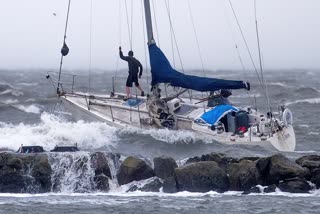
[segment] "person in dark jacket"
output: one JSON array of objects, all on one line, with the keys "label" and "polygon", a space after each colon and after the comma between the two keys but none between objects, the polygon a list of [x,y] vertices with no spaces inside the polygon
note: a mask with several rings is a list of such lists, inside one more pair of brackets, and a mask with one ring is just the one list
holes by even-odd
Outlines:
[{"label": "person in dark jacket", "polygon": [[143,68],[141,64],[137,59],[132,56],[134,55],[133,51],[129,51],[128,54],[128,56],[124,56],[122,52],[121,45],[119,48],[119,54],[121,59],[128,62],[129,74],[126,83],[126,91],[127,97],[126,99],[130,98],[131,89],[133,85],[134,82],[135,84],[135,85],[141,92],[141,96],[144,96],[144,92],[139,84],[138,79],[138,75],[140,80],[143,70]]}]

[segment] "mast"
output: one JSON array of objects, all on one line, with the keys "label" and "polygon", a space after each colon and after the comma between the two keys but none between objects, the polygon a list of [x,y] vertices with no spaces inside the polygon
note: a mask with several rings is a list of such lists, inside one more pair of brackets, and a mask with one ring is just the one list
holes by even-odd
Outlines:
[{"label": "mast", "polygon": [[[153,34],[153,30],[151,12],[150,1],[148,0],[144,0],[144,4],[145,16],[146,25],[148,41],[148,46],[155,44],[156,44]],[[151,90],[153,94],[153,96],[157,99],[159,99],[161,96],[160,91],[161,93],[160,87],[159,89],[159,84],[156,84],[152,86]]]},{"label": "mast", "polygon": [[151,13],[150,1],[148,0],[144,0],[145,17],[146,25],[148,40],[148,45],[154,44],[156,43],[154,39],[153,32],[152,20]]}]

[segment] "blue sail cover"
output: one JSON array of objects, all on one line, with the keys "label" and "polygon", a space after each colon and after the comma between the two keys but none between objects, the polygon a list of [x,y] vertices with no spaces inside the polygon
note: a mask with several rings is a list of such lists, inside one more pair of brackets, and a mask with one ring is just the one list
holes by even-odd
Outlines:
[{"label": "blue sail cover", "polygon": [[156,44],[150,44],[149,47],[149,51],[151,67],[152,79],[152,85],[160,83],[169,83],[175,87],[181,87],[186,89],[190,89],[198,91],[214,91],[222,89],[240,89],[245,88],[245,84],[241,81],[225,80],[221,79],[201,77],[189,75],[186,75],[175,70],[171,66],[169,62],[163,52],[158,48]]},{"label": "blue sail cover", "polygon": [[237,113],[238,109],[230,105],[219,105],[215,107],[201,115],[202,116],[195,121],[195,122],[199,124],[213,125],[229,112],[233,111]]}]

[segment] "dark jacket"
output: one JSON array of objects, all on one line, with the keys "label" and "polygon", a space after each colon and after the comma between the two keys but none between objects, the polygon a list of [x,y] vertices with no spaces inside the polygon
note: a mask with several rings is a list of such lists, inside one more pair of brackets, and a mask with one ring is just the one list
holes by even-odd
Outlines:
[{"label": "dark jacket", "polygon": [[142,75],[143,69],[142,65],[136,58],[128,56],[124,56],[121,50],[119,53],[120,54],[120,58],[123,60],[124,60],[128,62],[129,72],[130,75],[137,75],[139,72],[139,75]]}]

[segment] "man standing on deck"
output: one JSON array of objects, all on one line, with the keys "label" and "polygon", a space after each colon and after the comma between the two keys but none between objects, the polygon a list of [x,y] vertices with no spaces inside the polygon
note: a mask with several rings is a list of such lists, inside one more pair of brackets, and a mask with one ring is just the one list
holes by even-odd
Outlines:
[{"label": "man standing on deck", "polygon": [[119,48],[119,54],[121,59],[128,62],[129,74],[126,83],[126,91],[127,97],[124,99],[126,100],[130,98],[131,89],[133,85],[133,81],[134,82],[136,87],[141,91],[141,96],[144,96],[144,92],[139,84],[138,79],[138,75],[139,73],[139,78],[141,78],[143,70],[143,68],[141,64],[137,59],[132,56],[134,55],[133,51],[129,51],[128,54],[128,56],[124,56],[122,52],[121,45]]}]

